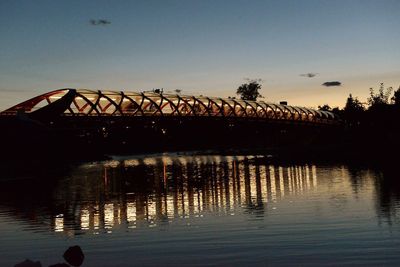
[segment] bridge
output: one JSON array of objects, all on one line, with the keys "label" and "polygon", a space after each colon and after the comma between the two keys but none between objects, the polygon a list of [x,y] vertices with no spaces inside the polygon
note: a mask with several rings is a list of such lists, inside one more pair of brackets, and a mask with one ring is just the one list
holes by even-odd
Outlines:
[{"label": "bridge", "polygon": [[239,118],[254,119],[262,121],[276,121],[298,123],[333,124],[337,123],[338,119],[336,115],[330,112],[310,109],[308,108],[277,104],[260,101],[241,100],[232,98],[220,98],[200,96],[190,96],[166,94],[105,91],[97,91],[82,89],[62,89],[40,95],[17,105],[0,113],[0,115],[6,116],[15,115],[20,112],[27,113],[34,118],[40,117],[69,116],[153,116],[200,117],[210,117]]},{"label": "bridge", "polygon": [[301,107],[277,104],[268,102],[199,96],[178,95],[149,92],[137,93],[133,92],[99,91],[83,89],[60,89],[43,94],[16,105],[0,113],[0,121],[3,125],[2,140],[17,140],[11,149],[22,146],[29,147],[35,144],[64,146],[68,149],[79,147],[79,153],[91,152],[95,153],[112,152],[123,152],[157,150],[211,148],[243,146],[251,146],[274,147],[283,145],[323,143],[331,143],[337,129],[341,128],[341,120],[334,113]]}]

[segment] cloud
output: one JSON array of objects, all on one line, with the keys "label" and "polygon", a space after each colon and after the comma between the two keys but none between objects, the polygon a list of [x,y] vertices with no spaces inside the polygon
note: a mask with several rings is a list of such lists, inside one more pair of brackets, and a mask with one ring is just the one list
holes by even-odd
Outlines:
[{"label": "cloud", "polygon": [[307,73],[303,74],[300,74],[300,76],[311,78],[315,77],[318,73]]},{"label": "cloud", "polygon": [[341,86],[342,84],[341,82],[337,81],[329,81],[331,82],[326,82],[321,85],[328,87],[337,86]]},{"label": "cloud", "polygon": [[103,19],[92,19],[89,21],[91,25],[96,26],[100,25],[104,26],[112,23],[111,22],[111,21]]},{"label": "cloud", "polygon": [[246,77],[242,79],[246,80],[244,81],[251,82],[255,82],[260,83],[265,81],[261,78],[250,78]]}]

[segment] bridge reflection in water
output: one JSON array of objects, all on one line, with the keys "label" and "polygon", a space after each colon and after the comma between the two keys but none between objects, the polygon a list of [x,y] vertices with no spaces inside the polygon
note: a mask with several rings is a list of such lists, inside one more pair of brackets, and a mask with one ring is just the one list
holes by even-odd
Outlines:
[{"label": "bridge reflection in water", "polygon": [[71,183],[56,189],[57,202],[62,208],[59,214],[53,216],[51,226],[53,231],[74,234],[78,231],[97,233],[123,229],[127,229],[165,225],[193,220],[204,216],[227,215],[235,215],[242,212],[252,212],[256,216],[268,209],[274,209],[274,203],[278,202],[288,196],[301,194],[314,189],[318,186],[317,171],[315,165],[276,166],[258,162],[258,157],[241,157],[200,156],[196,157],[163,157],[110,161],[100,165],[91,166],[87,165],[78,169],[66,180],[60,183]]}]

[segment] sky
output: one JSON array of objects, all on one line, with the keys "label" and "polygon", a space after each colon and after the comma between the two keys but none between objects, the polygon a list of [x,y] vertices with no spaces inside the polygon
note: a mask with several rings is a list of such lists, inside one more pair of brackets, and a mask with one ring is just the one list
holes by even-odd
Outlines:
[{"label": "sky", "polygon": [[[271,102],[287,101],[292,105],[315,107],[319,105],[343,106],[350,92],[365,103],[371,87],[377,89],[381,82],[396,89],[400,86],[400,1],[380,0],[291,1],[183,0],[138,1],[74,0],[0,0],[0,111],[34,96],[60,88],[85,88],[98,90],[141,91],[163,88],[166,92],[181,89],[183,94],[205,95],[223,97],[234,96],[238,87],[249,79],[261,79],[263,100]],[[339,81],[341,86],[323,86],[325,82]],[[106,20],[109,24],[98,23],[101,19]]]}]

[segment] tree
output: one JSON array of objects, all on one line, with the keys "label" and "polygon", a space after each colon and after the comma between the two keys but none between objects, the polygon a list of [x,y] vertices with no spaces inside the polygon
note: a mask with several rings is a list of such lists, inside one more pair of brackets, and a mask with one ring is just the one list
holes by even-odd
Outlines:
[{"label": "tree", "polygon": [[351,93],[347,99],[346,104],[343,110],[343,117],[349,122],[356,124],[356,125],[361,123],[360,122],[364,116],[364,109],[365,111],[363,104],[359,101],[357,97],[353,97]]},{"label": "tree", "polygon": [[370,108],[374,108],[379,106],[388,105],[389,103],[390,96],[393,90],[393,88],[391,87],[385,89],[384,87],[384,83],[381,83],[380,86],[379,91],[376,93],[375,93],[373,88],[370,88],[370,96],[368,99],[368,103]]},{"label": "tree", "polygon": [[333,108],[328,105],[329,104],[325,104],[321,106],[318,106],[318,110],[331,112],[340,116],[342,115],[342,110],[338,107],[333,107]]},{"label": "tree", "polygon": [[327,104],[322,105],[324,106],[318,106],[318,109],[322,111],[330,111],[333,109]]},{"label": "tree", "polygon": [[262,97],[262,96],[259,92],[259,91],[261,88],[261,84],[259,84],[257,80],[252,80],[248,82],[250,83],[241,84],[243,85],[239,86],[236,92],[237,95],[240,95],[240,98],[243,100],[253,100],[253,101],[257,100],[258,97]]},{"label": "tree", "polygon": [[339,107],[335,107],[331,109],[331,112],[338,115],[342,115],[342,111]]},{"label": "tree", "polygon": [[400,106],[400,85],[399,88],[394,92],[394,96],[392,98],[392,103],[397,106]]},{"label": "tree", "polygon": [[346,104],[344,108],[344,111],[347,113],[356,113],[364,111],[364,109],[363,104],[359,101],[357,97],[353,97],[352,94],[349,94],[349,96],[347,99]]}]

